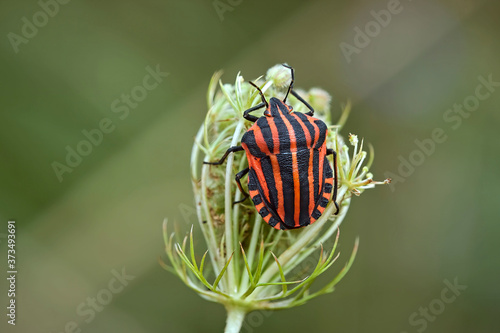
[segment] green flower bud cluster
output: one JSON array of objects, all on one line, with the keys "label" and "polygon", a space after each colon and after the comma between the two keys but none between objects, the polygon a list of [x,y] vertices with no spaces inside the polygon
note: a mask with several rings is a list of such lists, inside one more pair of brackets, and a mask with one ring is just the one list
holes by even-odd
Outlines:
[{"label": "green flower bud cluster", "polygon": [[[207,95],[208,113],[196,136],[191,158],[191,174],[198,220],[208,249],[201,257],[196,250],[192,232],[181,241],[175,241],[174,234],[169,234],[166,220],[164,226],[166,253],[171,265],[160,262],[164,267],[179,276],[185,284],[206,299],[223,304],[228,312],[226,332],[238,332],[246,314],[251,311],[263,309],[270,310],[289,308],[300,305],[315,297],[333,291],[335,286],[346,274],[355,257],[358,242],[343,269],[324,286],[313,292],[309,291],[311,286],[318,276],[326,272],[337,259],[336,249],[339,237],[339,227],[345,217],[350,205],[352,194],[359,195],[365,190],[390,181],[379,182],[373,181],[369,168],[373,160],[373,148],[369,160],[365,165],[367,154],[357,136],[350,134],[348,140],[353,152],[339,133],[350,111],[349,102],[344,106],[336,124],[332,124],[330,108],[332,98],[327,92],[319,88],[313,88],[308,91],[295,89],[316,110],[315,117],[322,119],[328,126],[327,146],[337,151],[338,177],[338,191],[337,202],[340,207],[339,215],[333,215],[336,209],[334,203],[330,202],[322,215],[315,223],[303,228],[284,231],[276,230],[265,223],[250,200],[232,205],[243,197],[234,180],[235,173],[249,166],[244,153],[230,154],[225,163],[219,166],[205,165],[201,161],[217,161],[229,147],[239,145],[242,134],[253,124],[243,119],[243,112],[261,101],[257,90],[238,74],[234,84],[223,84],[220,80],[222,73],[217,71],[211,79]],[[268,70],[266,77],[254,80],[267,97],[284,97],[291,80],[290,71],[281,65],[277,65]],[[304,105],[291,95],[288,103],[293,106],[294,112],[306,112]],[[323,244],[331,244],[330,251],[324,249]]]}]

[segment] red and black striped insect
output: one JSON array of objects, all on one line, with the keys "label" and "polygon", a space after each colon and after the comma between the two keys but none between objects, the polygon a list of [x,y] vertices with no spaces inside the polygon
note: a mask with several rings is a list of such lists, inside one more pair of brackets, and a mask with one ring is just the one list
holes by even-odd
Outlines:
[{"label": "red and black striped insect", "polygon": [[[244,198],[236,203],[242,202],[250,196],[258,212],[267,223],[276,229],[293,229],[303,227],[313,223],[322,215],[332,195],[338,214],[339,208],[336,202],[337,190],[337,179],[336,152],[326,147],[327,125],[322,121],[313,117],[314,109],[293,90],[294,78],[294,68],[282,64],[291,70],[291,82],[283,101],[273,97],[268,102],[259,87],[250,82],[259,92],[262,99],[261,103],[245,111],[243,115],[245,119],[254,123],[242,137],[240,146],[230,147],[218,162],[203,162],[206,164],[221,165],[230,153],[245,150],[249,167],[236,174],[235,179],[240,190],[244,194]],[[290,93],[306,106],[310,111],[306,113],[293,112],[292,107],[286,104],[286,99]],[[248,194],[242,187],[240,179],[248,173]],[[263,117],[257,117],[249,113],[265,107]],[[327,158],[328,154],[333,156],[335,176]]]}]

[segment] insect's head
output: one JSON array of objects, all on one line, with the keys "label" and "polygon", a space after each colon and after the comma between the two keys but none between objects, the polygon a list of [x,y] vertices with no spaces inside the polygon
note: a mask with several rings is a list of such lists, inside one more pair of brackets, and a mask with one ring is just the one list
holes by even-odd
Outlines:
[{"label": "insect's head", "polygon": [[264,113],[265,116],[269,116],[273,117],[277,116],[281,114],[287,114],[291,112],[292,112],[293,108],[285,103],[286,102],[282,101],[275,97],[272,97],[269,102],[269,104],[267,108]]}]

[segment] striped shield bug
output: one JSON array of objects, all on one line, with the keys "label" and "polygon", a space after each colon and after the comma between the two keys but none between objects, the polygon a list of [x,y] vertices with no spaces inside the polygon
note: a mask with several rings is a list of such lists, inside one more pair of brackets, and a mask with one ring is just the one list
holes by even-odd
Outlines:
[{"label": "striped shield bug", "polygon": [[[323,213],[332,195],[338,214],[339,208],[336,202],[338,177],[337,176],[336,152],[326,147],[327,125],[319,119],[313,117],[314,109],[293,90],[294,78],[294,71],[292,67],[282,64],[291,70],[291,82],[283,100],[273,97],[268,102],[260,88],[252,82],[248,82],[259,91],[262,102],[242,113],[245,119],[254,123],[242,137],[240,146],[231,146],[218,162],[204,162],[204,164],[221,165],[230,153],[245,150],[249,167],[237,173],[235,179],[239,189],[244,195],[243,199],[234,203],[239,203],[250,197],[259,213],[266,222],[276,229],[282,230],[299,228],[314,223]],[[308,113],[293,112],[293,108],[285,103],[290,93],[309,109]],[[240,180],[248,173],[248,193],[243,189]],[[265,107],[264,115],[259,117],[249,114]],[[333,155],[334,173],[327,157],[328,155]]]}]

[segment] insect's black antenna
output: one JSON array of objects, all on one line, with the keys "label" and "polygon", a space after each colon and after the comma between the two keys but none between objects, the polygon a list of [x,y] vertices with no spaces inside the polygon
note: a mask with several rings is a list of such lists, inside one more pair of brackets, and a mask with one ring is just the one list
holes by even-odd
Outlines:
[{"label": "insect's black antenna", "polygon": [[294,80],[294,69],[290,66],[286,64],[281,64],[285,67],[290,69],[291,71],[291,82],[289,86],[286,94],[283,100],[284,103],[286,103],[286,100],[290,92],[293,88]]},{"label": "insect's black antenna", "polygon": [[253,83],[253,82],[250,81],[248,82],[258,90],[261,97],[263,103],[265,103],[267,109],[269,105],[262,91],[258,86]]}]

